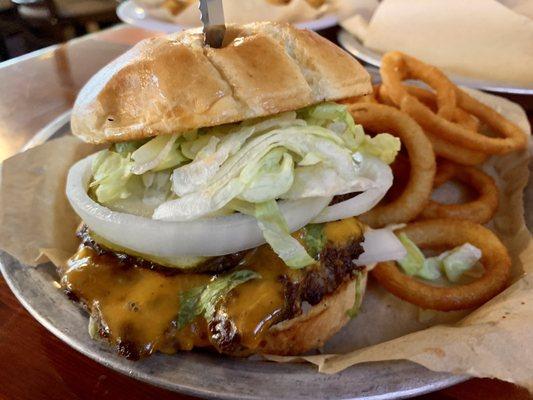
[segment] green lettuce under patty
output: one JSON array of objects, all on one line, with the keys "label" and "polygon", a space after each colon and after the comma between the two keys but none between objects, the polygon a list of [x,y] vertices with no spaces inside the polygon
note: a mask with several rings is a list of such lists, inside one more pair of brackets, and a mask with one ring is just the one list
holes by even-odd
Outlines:
[{"label": "green lettuce under patty", "polygon": [[208,284],[196,287],[180,294],[180,309],[175,321],[176,327],[179,330],[190,324],[195,318],[201,315],[209,322],[215,314],[215,307],[220,300],[237,286],[250,280],[262,277],[255,272],[250,270],[238,270],[233,272],[213,278]]}]

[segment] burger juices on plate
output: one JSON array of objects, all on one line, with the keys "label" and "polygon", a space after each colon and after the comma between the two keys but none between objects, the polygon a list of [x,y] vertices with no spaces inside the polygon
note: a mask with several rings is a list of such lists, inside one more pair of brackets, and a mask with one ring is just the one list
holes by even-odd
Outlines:
[{"label": "burger juices on plate", "polygon": [[387,133],[368,137],[339,100],[372,92],[369,75],[354,59],[320,36],[285,25],[258,23],[228,28],[222,49],[205,47],[199,30],[145,40],[97,73],[80,92],[72,114],[72,132],[83,140],[108,147],[76,163],[69,172],[66,195],[83,222],[78,233],[82,243],[62,274],[62,286],[75,299],[80,301],[90,314],[90,332],[113,343],[121,354],[134,359],[159,351],[167,353],[207,346],[225,354],[246,355],[255,353],[298,354],[319,347],[357,313],[366,284],[367,264],[401,258],[406,252],[390,230],[369,230],[355,217],[374,207],[392,184],[391,163],[399,149],[399,140]]}]

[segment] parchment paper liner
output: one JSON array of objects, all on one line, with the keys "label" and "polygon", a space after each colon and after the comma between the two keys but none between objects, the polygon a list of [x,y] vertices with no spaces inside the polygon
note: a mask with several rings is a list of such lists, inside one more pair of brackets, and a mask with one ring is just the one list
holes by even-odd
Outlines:
[{"label": "parchment paper liner", "polygon": [[[483,168],[496,178],[501,191],[499,210],[491,226],[508,248],[513,260],[514,283],[504,292],[473,312],[440,313],[421,323],[420,309],[398,299],[371,282],[360,315],[325,345],[324,354],[304,357],[268,357],[272,360],[282,362],[303,360],[317,365],[320,372],[335,373],[360,362],[406,359],[420,364],[432,370],[483,377],[494,377],[521,385],[533,392],[533,242],[524,222],[523,191],[528,181],[529,151],[490,159]],[[77,160],[95,151],[95,147],[79,142],[75,137],[65,137],[47,143],[6,160],[3,164],[0,197],[0,247],[20,260],[24,264],[34,266],[49,259],[58,265],[74,252],[77,243],[74,232],[79,220],[69,206],[64,193],[66,174],[70,166]],[[524,111],[517,105],[501,98],[476,92],[475,96],[498,110],[529,133],[530,129]]]}]

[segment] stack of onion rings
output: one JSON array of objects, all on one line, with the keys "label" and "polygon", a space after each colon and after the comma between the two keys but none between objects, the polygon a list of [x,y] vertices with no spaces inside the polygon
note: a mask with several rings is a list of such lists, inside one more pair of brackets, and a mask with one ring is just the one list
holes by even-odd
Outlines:
[{"label": "stack of onion rings", "polygon": [[[464,148],[442,138],[434,134],[428,126],[424,127],[426,135],[430,140],[437,155],[441,157],[463,165],[477,165],[483,163],[489,156],[484,153]],[[452,120],[476,133],[479,128],[479,121],[465,111],[456,107],[452,113]],[[433,110],[436,110],[436,101],[433,94],[423,89],[404,85],[407,91]],[[378,100],[384,104],[395,106],[394,102],[389,98],[385,85],[380,85],[377,90]],[[433,96],[433,99],[429,100],[429,93]]]},{"label": "stack of onion rings", "polygon": [[449,180],[453,179],[472,187],[477,191],[478,196],[475,200],[460,204],[443,204],[430,200],[420,215],[421,219],[446,218],[459,218],[483,224],[491,220],[498,207],[498,189],[493,179],[482,171],[474,167],[461,166],[447,162],[443,162],[439,167],[435,180],[434,186],[437,187]]},{"label": "stack of onion rings", "polygon": [[472,166],[481,164],[487,160],[488,156],[487,154],[462,147],[444,139],[426,130],[426,133],[433,146],[435,152],[438,156],[462,165]]},{"label": "stack of onion rings", "polygon": [[[452,144],[462,150],[467,149],[473,152],[489,154],[503,154],[525,148],[526,144],[526,138],[522,131],[514,124],[456,87],[443,73],[436,68],[399,52],[391,52],[383,56],[381,67],[381,75],[388,94],[395,105],[413,117],[425,130],[441,140],[435,149],[437,154],[461,163],[450,148],[445,148],[445,144]],[[437,113],[433,111],[406,90],[401,81],[411,78],[422,80],[436,91]],[[489,137],[465,128],[459,124],[452,122],[457,106],[473,115],[503,137]],[[468,157],[460,157],[463,162]]]},{"label": "stack of onion rings", "polygon": [[411,166],[409,180],[402,194],[391,203],[378,205],[368,212],[360,216],[361,220],[374,228],[382,227],[389,224],[405,222],[415,219],[425,207],[433,187],[433,182],[436,169],[435,156],[431,144],[418,124],[406,114],[394,108],[384,105],[368,103],[355,103],[348,107],[356,123],[362,124],[365,129],[375,132],[388,132],[400,138],[408,153]]},{"label": "stack of onion rings", "polygon": [[[404,85],[405,88],[409,94],[415,97],[434,112],[438,112],[436,98],[434,93],[428,90],[416,86]],[[457,123],[465,128],[477,132],[479,129],[479,120],[474,116],[457,106],[453,111],[451,121]],[[378,96],[380,101],[385,104],[392,106],[396,106],[395,105],[388,95],[385,85],[379,85],[373,89]]]},{"label": "stack of onion rings", "polygon": [[433,66],[429,66],[414,58],[399,52],[389,52],[383,56],[380,70],[383,81],[383,85],[386,86],[388,94],[395,105],[402,109],[402,105],[406,100],[415,98],[408,91],[402,83],[406,79],[419,79],[435,90],[435,94],[438,108],[437,114],[443,118],[451,120],[457,104],[456,92],[453,84],[447,80],[440,70]]},{"label": "stack of onion rings", "polygon": [[[489,222],[498,208],[498,189],[492,178],[473,166],[484,162],[489,156],[524,149],[526,145],[526,137],[517,126],[455,86],[438,69],[399,52],[391,52],[383,57],[381,67],[382,85],[375,86],[373,95],[346,101],[356,123],[373,132],[389,132],[398,136],[406,148],[410,160],[401,153],[394,165],[395,180],[405,185],[394,183],[392,193],[379,205],[359,218],[372,227],[414,221],[401,230],[419,246],[441,250],[469,243],[480,249],[485,272],[482,277],[470,283],[447,287],[440,287],[406,275],[392,262],[379,263],[372,273],[381,285],[400,298],[424,308],[445,311],[466,309],[479,306],[503,290],[508,282],[510,271],[510,258],[504,246],[492,232],[479,224]],[[429,182],[436,188],[450,180],[456,180],[474,188],[479,195],[473,200],[460,204],[441,204],[430,199]],[[402,83],[407,79],[418,79],[430,86],[434,92]],[[485,136],[479,132],[481,123],[491,128],[499,137]],[[439,168],[435,175],[435,154],[440,157]]]},{"label": "stack of onion rings", "polygon": [[372,274],[384,288],[402,299],[426,309],[445,311],[460,310],[476,307],[481,305],[502,291],[506,286],[510,276],[511,261],[506,249],[494,233],[481,225],[469,221],[450,219],[436,219],[411,223],[399,231],[404,233],[416,244],[422,248],[450,248],[467,243],[474,245],[482,251],[481,262],[485,270],[483,275],[478,279],[470,283],[448,287],[435,286],[407,275],[400,271],[394,262],[386,262],[380,263],[372,270]]}]

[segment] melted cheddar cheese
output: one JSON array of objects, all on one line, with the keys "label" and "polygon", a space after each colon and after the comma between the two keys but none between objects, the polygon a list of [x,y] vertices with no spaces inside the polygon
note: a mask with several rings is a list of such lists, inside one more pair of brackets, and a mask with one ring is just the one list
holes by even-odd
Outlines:
[{"label": "melted cheddar cheese", "polygon": [[[213,346],[221,351],[204,318],[198,316],[193,323],[180,330],[176,328],[175,321],[180,309],[180,293],[205,284],[211,280],[212,275],[196,273],[163,273],[132,265],[124,265],[111,254],[98,255],[92,248],[81,245],[78,251],[69,261],[68,268],[61,279],[63,288],[82,302],[100,324],[99,334],[118,347],[120,353],[131,358],[136,358],[148,355],[155,351],[170,353],[195,347]],[[262,278],[248,281],[236,287],[217,304],[217,315],[221,315],[231,323],[238,336],[240,346],[249,349],[257,348],[266,332],[272,325],[285,319],[286,299],[285,286],[287,282],[297,285],[305,276],[305,270],[293,270],[288,268],[269,246],[264,245],[249,252],[236,268],[256,271]],[[351,240],[361,240],[362,226],[355,218],[329,223],[324,227],[328,245],[343,245]]]}]

